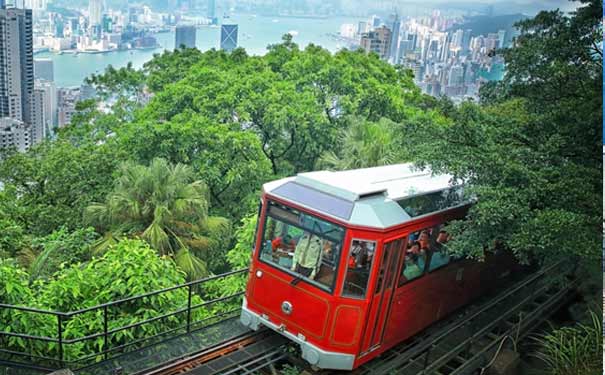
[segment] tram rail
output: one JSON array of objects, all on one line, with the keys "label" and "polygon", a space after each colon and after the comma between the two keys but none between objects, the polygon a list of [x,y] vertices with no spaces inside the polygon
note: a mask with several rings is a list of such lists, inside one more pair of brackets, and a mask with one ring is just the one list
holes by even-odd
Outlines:
[{"label": "tram rail", "polygon": [[551,312],[566,301],[577,281],[572,279],[565,284],[555,283],[548,279],[551,273],[561,269],[562,263],[557,263],[525,278],[487,302],[472,305],[453,317],[440,323],[385,353],[380,357],[362,366],[354,372],[355,375],[402,374],[413,374],[458,375],[469,374],[487,365],[496,354],[497,349],[505,339],[520,340],[547,319]]},{"label": "tram rail", "polygon": [[260,369],[285,358],[285,354],[282,348],[286,342],[286,339],[269,330],[251,331],[205,350],[153,369],[148,369],[135,375],[173,375],[187,373],[191,375],[236,374],[251,374]]},{"label": "tram rail", "polygon": [[[470,374],[487,365],[495,356],[506,339],[520,340],[547,319],[550,314],[567,301],[577,281],[569,278],[564,283],[551,280],[552,273],[561,273],[562,263],[557,263],[525,277],[497,295],[481,302],[473,304],[385,353],[381,356],[353,371],[354,375],[405,374],[463,375]],[[278,362],[289,363],[301,367],[306,363],[287,350],[288,343],[285,338],[270,330],[265,329],[255,332],[249,332],[201,352],[160,367],[136,375],[170,375],[186,373],[192,375],[277,373],[273,365]],[[324,374],[341,373],[331,370],[314,370],[306,366],[305,371],[310,374]]]}]

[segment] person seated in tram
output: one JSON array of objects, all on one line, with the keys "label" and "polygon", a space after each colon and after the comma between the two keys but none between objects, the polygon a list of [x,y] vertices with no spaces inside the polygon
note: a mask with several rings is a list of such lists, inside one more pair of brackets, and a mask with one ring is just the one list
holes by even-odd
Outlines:
[{"label": "person seated in tram", "polygon": [[403,274],[408,281],[420,276],[422,274],[422,270],[418,263],[418,256],[415,254],[408,254],[405,258],[405,266]]},{"label": "person seated in tram", "polygon": [[281,236],[276,237],[271,243],[272,247],[272,249],[274,252],[279,249],[286,251],[292,251],[295,249],[296,243],[289,234],[285,234],[283,237]]},{"label": "person seated in tram", "polygon": [[441,229],[437,237],[436,242],[439,244],[444,244],[448,242],[450,238],[450,235],[443,229]]},{"label": "person seated in tram", "polygon": [[364,241],[354,241],[352,250],[351,251],[348,263],[350,268],[362,268],[366,267],[369,263],[369,255],[370,253],[367,247],[367,243]]},{"label": "person seated in tram", "polygon": [[295,247],[291,270],[309,278],[314,279],[318,271],[321,264],[322,254],[322,241],[318,236],[307,231],[305,231]]},{"label": "person seated in tram", "polygon": [[437,246],[432,253],[430,263],[429,270],[432,270],[440,267],[449,263],[450,259],[450,256],[444,252],[442,246]]},{"label": "person seated in tram", "polygon": [[428,229],[424,229],[420,234],[418,241],[420,243],[421,249],[425,250],[425,251],[429,249],[430,247],[430,230]]},{"label": "person seated in tram", "polygon": [[421,270],[423,270],[425,265],[426,252],[424,248],[422,248],[421,243],[420,241],[414,241],[411,246],[408,250],[407,252],[411,254],[416,256],[416,263]]}]

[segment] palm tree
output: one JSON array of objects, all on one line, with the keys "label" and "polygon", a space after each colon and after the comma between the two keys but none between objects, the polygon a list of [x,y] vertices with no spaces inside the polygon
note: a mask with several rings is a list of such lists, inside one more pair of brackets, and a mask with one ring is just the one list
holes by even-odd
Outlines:
[{"label": "palm tree", "polygon": [[372,167],[391,164],[398,160],[394,145],[394,140],[392,134],[392,124],[389,120],[383,119],[377,122],[371,122],[361,118],[353,117],[348,120],[349,125],[341,134],[339,141],[339,152],[328,151],[322,154],[318,163],[318,168],[326,168],[336,170],[343,170]]},{"label": "palm tree", "polygon": [[85,210],[85,218],[105,236],[95,246],[100,253],[122,236],[140,236],[161,254],[172,256],[179,267],[192,279],[209,275],[208,262],[203,259],[211,259],[213,251],[221,246],[219,238],[228,239],[230,235],[230,226],[228,220],[220,217],[208,216],[208,203],[206,187],[202,181],[195,181],[193,172],[190,167],[182,164],[171,165],[165,159],[153,159],[149,167],[128,162],[120,165],[120,176],[117,180],[114,189],[107,197],[105,203],[92,204]]}]

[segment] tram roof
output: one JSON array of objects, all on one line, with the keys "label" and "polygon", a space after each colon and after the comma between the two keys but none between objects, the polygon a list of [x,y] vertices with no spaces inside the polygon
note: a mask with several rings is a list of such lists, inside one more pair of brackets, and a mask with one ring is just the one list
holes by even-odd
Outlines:
[{"label": "tram roof", "polygon": [[426,214],[465,204],[461,185],[452,185],[453,177],[447,174],[434,175],[430,169],[419,170],[410,163],[394,165],[335,172],[331,171],[321,171],[302,173],[295,176],[266,183],[263,187],[265,192],[316,211],[345,221],[351,224],[376,228],[387,228]]}]

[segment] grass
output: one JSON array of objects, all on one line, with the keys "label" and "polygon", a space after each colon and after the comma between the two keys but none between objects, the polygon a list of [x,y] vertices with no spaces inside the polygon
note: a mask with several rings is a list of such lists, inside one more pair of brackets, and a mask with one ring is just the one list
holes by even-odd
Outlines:
[{"label": "grass", "polygon": [[591,310],[589,322],[585,323],[579,323],[574,326],[555,329],[549,333],[535,337],[535,340],[539,347],[534,356],[543,362],[546,374],[559,375],[593,375],[602,374],[602,357],[603,349],[602,342],[603,336],[602,319],[601,315]]}]

